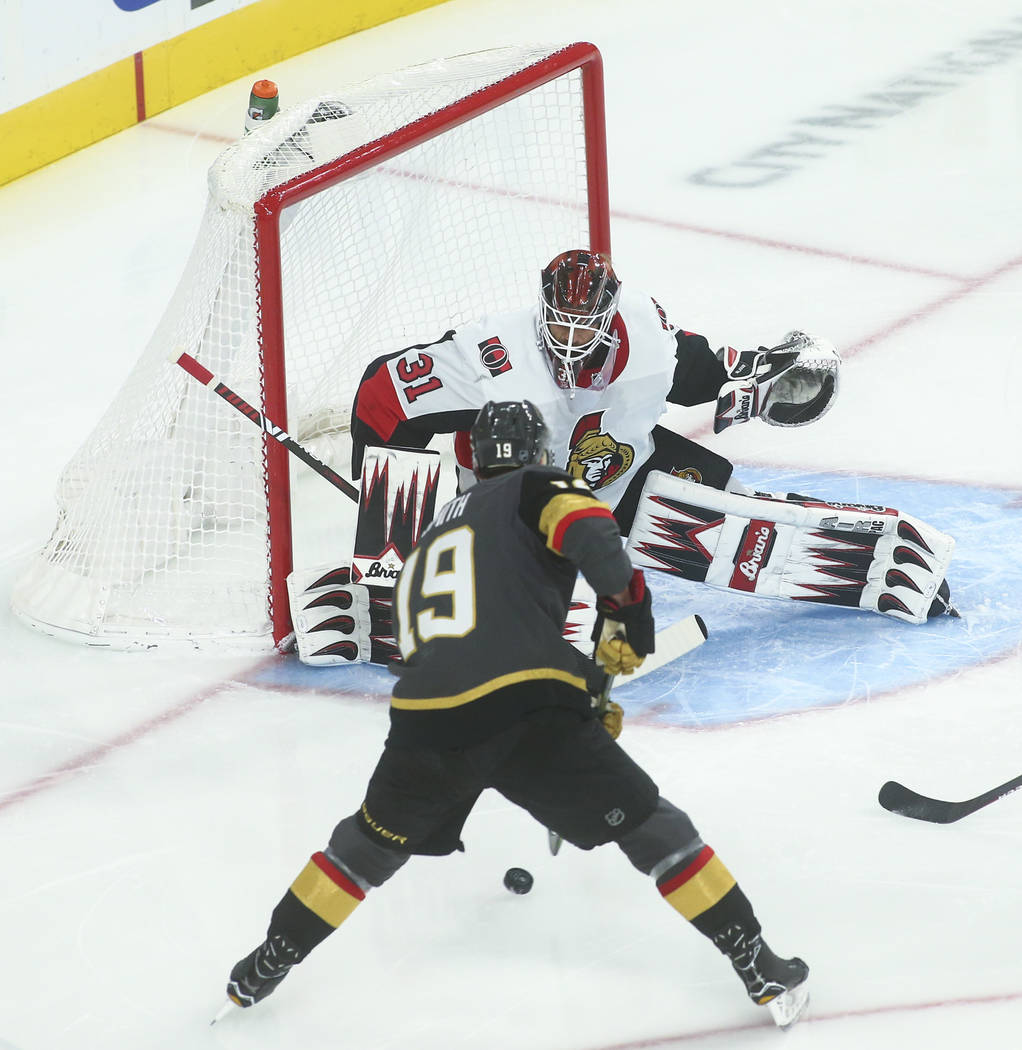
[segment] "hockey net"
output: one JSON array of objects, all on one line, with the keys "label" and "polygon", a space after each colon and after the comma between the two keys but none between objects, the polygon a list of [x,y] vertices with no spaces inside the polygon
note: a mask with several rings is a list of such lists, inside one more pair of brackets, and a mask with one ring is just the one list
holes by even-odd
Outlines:
[{"label": "hockey net", "polygon": [[[18,577],[11,604],[21,619],[44,631],[96,645],[147,648],[177,641],[231,648],[283,645],[292,632],[284,584],[294,561],[292,522],[315,521],[337,534],[352,511],[342,495],[314,476],[307,484],[286,451],[169,360],[185,350],[297,439],[329,450],[333,467],[347,476],[350,464],[339,460],[356,386],[368,362],[408,345],[433,340],[458,323],[528,304],[537,293],[539,270],[555,253],[576,245],[609,251],[601,61],[592,44],[556,48],[504,48],[430,62],[293,106],[225,150],[210,169],[208,202],[195,245],[175,294],[146,349],[97,427],[58,479],[58,519],[50,539]],[[311,498],[299,508],[293,493],[307,490]]]}]

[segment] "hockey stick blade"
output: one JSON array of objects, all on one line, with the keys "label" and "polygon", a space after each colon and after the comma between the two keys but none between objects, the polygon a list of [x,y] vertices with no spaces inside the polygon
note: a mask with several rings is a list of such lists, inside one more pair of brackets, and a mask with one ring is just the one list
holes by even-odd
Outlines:
[{"label": "hockey stick blade", "polygon": [[953,823],[1000,799],[1022,787],[1022,775],[971,799],[959,802],[935,799],[924,796],[895,781],[888,781],[881,788],[878,797],[879,804],[888,811],[911,818],[939,824]]},{"label": "hockey stick blade", "polygon": [[706,625],[700,616],[693,614],[657,633],[655,640],[655,649],[632,674],[626,677],[622,684],[633,682],[687,654],[702,644],[708,636]]}]

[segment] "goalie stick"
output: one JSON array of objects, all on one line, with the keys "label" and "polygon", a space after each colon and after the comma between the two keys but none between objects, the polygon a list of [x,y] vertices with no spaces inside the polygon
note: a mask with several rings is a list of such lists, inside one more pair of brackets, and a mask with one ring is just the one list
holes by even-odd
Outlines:
[{"label": "goalie stick", "polygon": [[924,796],[895,781],[888,781],[881,788],[878,797],[879,804],[888,811],[919,820],[942,824],[953,823],[1013,792],[1022,787],[1022,776],[1018,776],[974,798],[959,802],[939,800]]},{"label": "goalie stick", "polygon": [[[703,643],[709,635],[704,622],[699,615],[691,615],[656,634],[654,652],[645,658],[641,666],[627,678],[631,682],[685,655]],[[608,675],[603,689],[597,699],[596,708],[597,717],[602,717],[609,703],[611,690],[616,676]],[[555,831],[548,829],[548,845],[552,855],[557,856],[563,842],[562,837]]]},{"label": "goalie stick", "polygon": [[175,348],[170,359],[203,385],[209,387],[225,401],[308,466],[355,502],[359,501],[359,491],[348,481],[323,462],[292,437],[220,380],[188,353]]}]

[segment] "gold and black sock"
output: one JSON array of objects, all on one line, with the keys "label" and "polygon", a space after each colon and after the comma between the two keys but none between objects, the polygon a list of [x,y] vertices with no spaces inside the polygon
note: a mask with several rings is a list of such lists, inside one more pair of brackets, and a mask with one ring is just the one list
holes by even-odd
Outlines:
[{"label": "gold and black sock", "polygon": [[365,897],[365,892],[321,852],[317,852],[310,859],[272,913],[268,936],[282,934],[301,949],[303,957],[338,927],[354,910]]},{"label": "gold and black sock", "polygon": [[704,846],[694,858],[687,858],[661,875],[656,884],[664,899],[703,934],[711,939],[722,929],[737,923],[751,934],[759,933],[760,928],[749,901],[730,872],[709,846]]}]

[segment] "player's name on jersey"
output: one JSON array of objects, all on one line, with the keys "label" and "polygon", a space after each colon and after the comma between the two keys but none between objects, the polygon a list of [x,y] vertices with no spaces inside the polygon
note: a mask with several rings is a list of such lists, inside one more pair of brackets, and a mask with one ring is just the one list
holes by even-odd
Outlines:
[{"label": "player's name on jersey", "polygon": [[469,494],[465,494],[450,501],[439,510],[433,520],[432,525],[436,527],[443,525],[462,514],[464,510]]}]

